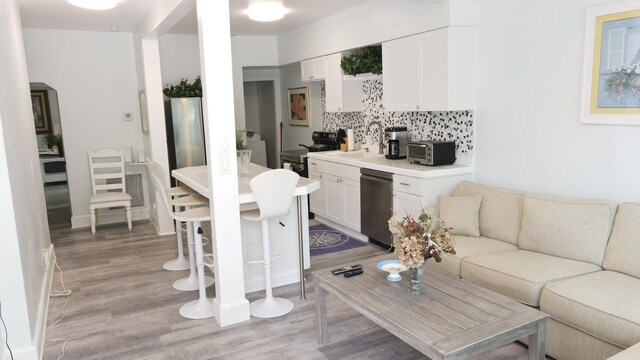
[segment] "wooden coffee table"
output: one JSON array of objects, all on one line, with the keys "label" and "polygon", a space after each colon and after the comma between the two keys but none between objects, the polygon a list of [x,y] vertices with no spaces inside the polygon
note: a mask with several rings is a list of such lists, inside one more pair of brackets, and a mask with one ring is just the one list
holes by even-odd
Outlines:
[{"label": "wooden coffee table", "polygon": [[498,294],[462,280],[449,277],[427,269],[421,286],[425,294],[417,296],[408,294],[409,280],[405,274],[403,281],[393,282],[386,280],[387,273],[375,268],[379,261],[393,259],[393,254],[362,261],[364,274],[348,278],[330,273],[331,268],[313,272],[316,301],[316,329],[318,342],[322,345],[328,344],[326,308],[326,293],[333,294],[365,316],[432,359],[468,359],[473,355],[497,348],[528,336],[529,350],[529,359],[545,360],[545,328],[548,315]]}]

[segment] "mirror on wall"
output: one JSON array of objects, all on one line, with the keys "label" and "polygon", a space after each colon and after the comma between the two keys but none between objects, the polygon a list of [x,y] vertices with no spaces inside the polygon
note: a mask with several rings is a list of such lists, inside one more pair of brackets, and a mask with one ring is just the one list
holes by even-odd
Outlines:
[{"label": "mirror on wall", "polygon": [[62,130],[57,91],[46,83],[30,83],[35,135],[37,139],[39,157],[50,229],[61,228],[69,228],[71,215],[70,200],[67,178],[66,164],[64,153]]}]

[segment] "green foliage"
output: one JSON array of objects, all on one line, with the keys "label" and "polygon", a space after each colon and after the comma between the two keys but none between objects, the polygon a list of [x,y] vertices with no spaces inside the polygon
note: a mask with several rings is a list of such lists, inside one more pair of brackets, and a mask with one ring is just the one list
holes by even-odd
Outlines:
[{"label": "green foliage", "polygon": [[246,138],[246,132],[248,132],[244,129],[240,129],[242,130],[236,130],[236,150],[245,150],[247,149]]},{"label": "green foliage", "polygon": [[200,77],[198,76],[193,83],[189,83],[186,79],[182,79],[177,85],[167,85],[163,90],[164,95],[170,98],[200,97],[202,97],[202,86]]},{"label": "green foliage", "polygon": [[371,46],[360,49],[355,53],[351,55],[342,58],[340,66],[346,75],[353,75],[365,73],[382,74],[382,54],[381,45],[376,46]]},{"label": "green foliage", "polygon": [[57,146],[59,150],[60,149],[62,148],[62,137],[59,135],[50,134],[46,134],[41,138],[41,142],[42,144],[47,146],[47,148],[51,149],[55,146]]}]

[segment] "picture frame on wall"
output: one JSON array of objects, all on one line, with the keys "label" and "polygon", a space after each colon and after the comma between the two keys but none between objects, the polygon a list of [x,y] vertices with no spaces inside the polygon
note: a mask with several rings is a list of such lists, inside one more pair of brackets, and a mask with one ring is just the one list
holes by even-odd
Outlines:
[{"label": "picture frame on wall", "polygon": [[146,90],[142,89],[144,90],[139,91],[139,101],[140,111],[141,125],[142,133],[145,134],[149,134],[148,115],[146,96]]},{"label": "picture frame on wall", "polygon": [[296,88],[288,88],[288,121],[289,125],[310,127],[311,125],[310,100],[308,87],[300,87]]},{"label": "picture frame on wall", "polygon": [[640,1],[634,0],[613,3],[588,8],[586,16],[585,46],[582,93],[581,114],[581,122],[587,124],[630,125],[640,125]]},{"label": "picture frame on wall", "polygon": [[53,129],[52,129],[48,96],[47,90],[31,90],[31,98],[33,115],[36,134],[51,134]]}]

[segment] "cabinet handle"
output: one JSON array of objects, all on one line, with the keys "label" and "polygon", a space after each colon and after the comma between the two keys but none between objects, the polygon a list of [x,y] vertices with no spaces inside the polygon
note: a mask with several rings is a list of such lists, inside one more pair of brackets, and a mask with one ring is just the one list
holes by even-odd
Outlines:
[{"label": "cabinet handle", "polygon": [[320,173],[319,178],[323,178],[323,175],[321,174]]},{"label": "cabinet handle", "polygon": [[314,76],[309,76],[310,79],[314,79]]},{"label": "cabinet handle", "polygon": [[342,111],[340,107],[338,107],[338,111]]},{"label": "cabinet handle", "polygon": [[311,165],[317,165],[317,163],[311,162]]},{"label": "cabinet handle", "polygon": [[400,185],[407,186],[411,185],[408,183],[400,183]]},{"label": "cabinet handle", "polygon": [[419,110],[420,108],[420,106],[418,105],[416,105],[416,110]]}]

